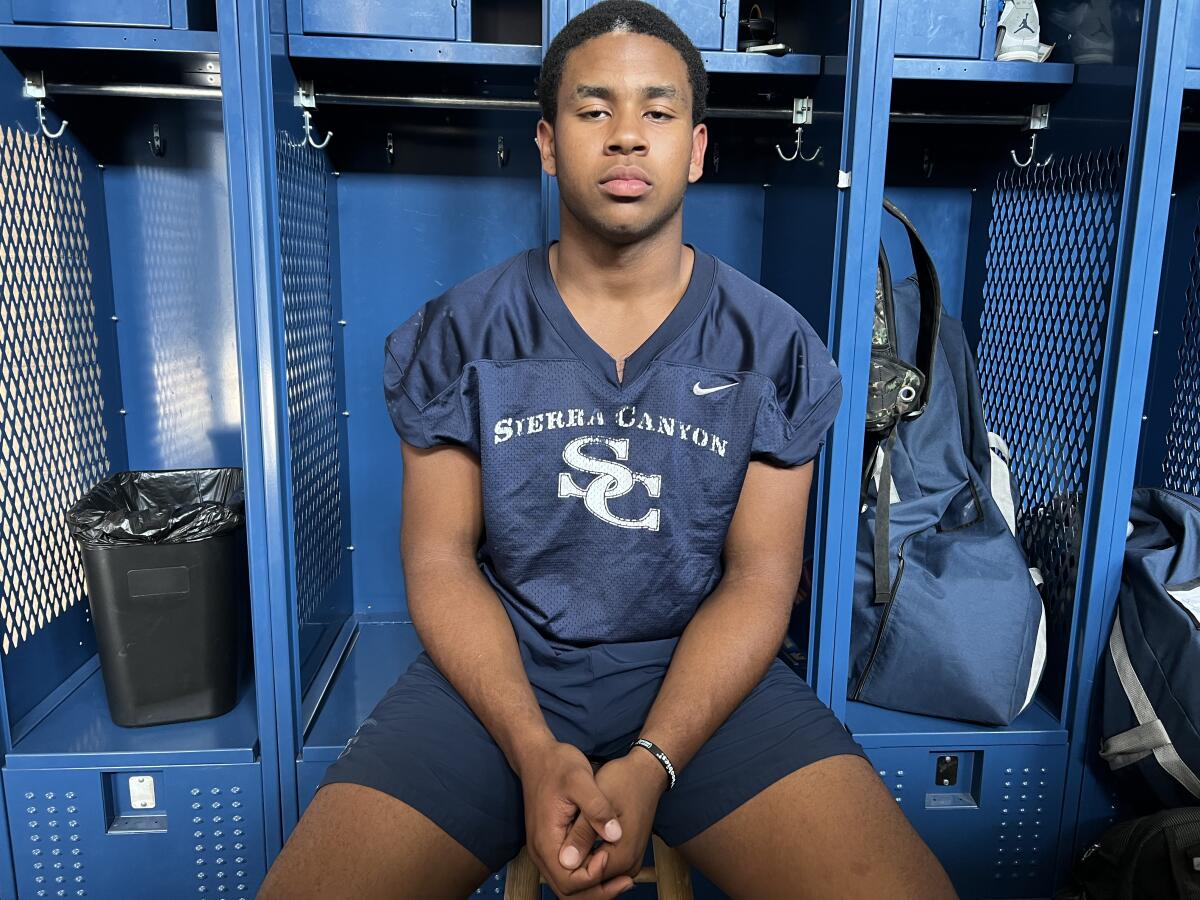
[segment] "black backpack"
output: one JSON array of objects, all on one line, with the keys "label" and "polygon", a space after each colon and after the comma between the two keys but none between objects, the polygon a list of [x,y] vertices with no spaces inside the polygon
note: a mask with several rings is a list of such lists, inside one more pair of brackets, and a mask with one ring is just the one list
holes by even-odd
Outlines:
[{"label": "black backpack", "polygon": [[1200,900],[1200,809],[1186,807],[1169,810],[1117,824],[1104,833],[1099,840],[1085,851],[1072,873],[1074,885],[1058,893],[1055,900]]}]

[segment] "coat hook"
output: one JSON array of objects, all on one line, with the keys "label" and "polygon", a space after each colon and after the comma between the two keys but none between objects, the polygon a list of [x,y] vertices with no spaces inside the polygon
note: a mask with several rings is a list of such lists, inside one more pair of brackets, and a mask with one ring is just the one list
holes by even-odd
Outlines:
[{"label": "coat hook", "polygon": [[814,104],[812,98],[794,98],[793,103],[792,124],[796,126],[796,146],[791,156],[785,155],[778,143],[775,148],[780,158],[787,162],[793,162],[798,158],[805,162],[814,162],[821,153],[820,147],[810,156],[804,156],[802,152],[802,127],[812,124]]},{"label": "coat hook", "polygon": [[306,142],[312,147],[317,150],[324,149],[329,143],[333,135],[332,131],[326,133],[324,139],[320,142],[315,141],[313,137],[313,126],[311,118],[311,113],[307,108],[303,112],[304,123],[303,128]]},{"label": "coat hook", "polygon": [[152,139],[148,142],[152,150],[153,156],[162,158],[165,154],[165,144],[161,136],[160,128],[159,124],[155,123],[152,129]]},{"label": "coat hook", "polygon": [[1034,163],[1034,157],[1036,150],[1037,132],[1031,133],[1031,139],[1029,151],[1027,158],[1023,161],[1018,158],[1015,151],[1010,150],[1010,154],[1014,162],[1018,167],[1023,168],[1029,167],[1032,163],[1037,168],[1042,168],[1049,164],[1053,158],[1053,154],[1049,155],[1042,162]]},{"label": "coat hook", "polygon": [[394,165],[395,157],[395,151],[393,134],[389,131],[386,135],[386,143],[385,148],[387,159],[389,166]]},{"label": "coat hook", "polygon": [[51,133],[46,124],[44,102],[40,98],[36,102],[36,107],[37,117],[41,131],[49,139],[58,139],[63,135],[68,124],[67,120],[63,119],[57,131]]},{"label": "coat hook", "polygon": [[778,143],[775,148],[781,159],[788,162],[793,162],[798,158],[805,162],[812,162],[816,160],[822,151],[820,147],[810,156],[805,156],[802,152],[802,132],[803,126],[798,126],[796,130],[796,144],[791,156],[785,155]]},{"label": "coat hook", "polygon": [[509,153],[505,146],[503,136],[499,136],[497,144],[497,164],[500,169],[506,166],[509,160]]},{"label": "coat hook", "polygon": [[719,174],[719,160],[720,158],[719,143],[714,143],[713,146],[712,160],[713,164],[713,170],[714,174]]}]

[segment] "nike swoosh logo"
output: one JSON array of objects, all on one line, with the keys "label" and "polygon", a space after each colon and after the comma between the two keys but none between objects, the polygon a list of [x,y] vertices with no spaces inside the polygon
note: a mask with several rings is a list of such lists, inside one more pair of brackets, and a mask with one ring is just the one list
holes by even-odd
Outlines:
[{"label": "nike swoosh logo", "polygon": [[698,381],[693,385],[693,393],[697,396],[703,396],[730,388],[740,383],[734,382],[713,387],[703,388]]}]

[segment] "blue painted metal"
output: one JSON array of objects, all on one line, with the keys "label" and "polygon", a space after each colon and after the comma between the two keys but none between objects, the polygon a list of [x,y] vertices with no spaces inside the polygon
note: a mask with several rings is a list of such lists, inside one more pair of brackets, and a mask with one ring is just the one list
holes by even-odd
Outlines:
[{"label": "blue painted metal", "polygon": [[848,702],[845,717],[846,723],[864,747],[934,746],[944,744],[967,747],[981,747],[1017,744],[1026,745],[1053,745],[1066,743],[1068,733],[1059,723],[1057,714],[1036,701],[1008,726],[1000,727],[983,726],[972,723],[916,715],[885,709],[854,701]]},{"label": "blue painted metal", "polygon": [[250,763],[254,761],[257,742],[257,717],[253,690],[245,690],[234,710],[221,717],[152,728],[124,728],[113,724],[109,715],[101,674],[98,668],[23,737],[16,741],[6,760],[7,770],[126,765],[157,765]]},{"label": "blue painted metal", "polygon": [[1078,669],[1067,713],[1069,726],[1079,738],[1073,745],[1065,786],[1067,800],[1058,861],[1062,872],[1105,825],[1102,809],[1111,807],[1103,780],[1097,777],[1095,706],[1097,673],[1111,625],[1123,557],[1128,511],[1136,468],[1142,404],[1145,395],[1175,161],[1184,81],[1184,61],[1188,38],[1187,23],[1192,22],[1197,5],[1191,0],[1146,3],[1131,134],[1119,251],[1113,276],[1116,305],[1111,321],[1110,344],[1118,348],[1115,364],[1100,382],[1101,408],[1109,413],[1100,419],[1090,501],[1082,533],[1083,545],[1094,548],[1090,564],[1084,569],[1080,596],[1086,599],[1074,661]]},{"label": "blue painted metal", "polygon": [[895,62],[894,78],[904,80],[936,80],[1070,85],[1075,77],[1075,65],[1068,63],[1033,63],[1012,61],[897,58]]},{"label": "blue painted metal", "polygon": [[[239,20],[236,0],[221,0],[217,5],[223,84],[222,108],[227,156],[236,323],[241,387],[247,540],[251,595],[255,668],[255,704],[258,714],[257,739],[262,786],[265,857],[272,860],[283,846],[281,753],[294,753],[294,743],[282,749],[279,739],[290,703],[278,704],[278,696],[289,697],[290,680],[281,678],[275,658],[277,640],[286,640],[287,632],[278,630],[287,591],[279,585],[283,575],[278,557],[279,509],[270,489],[278,477],[277,448],[271,428],[274,422],[274,375],[258,339],[263,312],[260,302],[266,268],[260,267],[263,248],[256,242],[268,236],[259,190],[266,149],[264,137],[255,114],[255,89],[261,87],[261,57],[270,45],[266,22],[249,17],[250,10],[243,4],[249,22]],[[243,28],[258,40],[242,41]]]},{"label": "blue painted metal", "polygon": [[324,154],[305,144],[285,139],[277,141],[277,168],[280,185],[280,234],[284,338],[287,345],[286,365],[288,440],[291,450],[288,472],[292,488],[298,599],[300,692],[304,694],[331,641],[352,609],[349,523],[344,515],[347,493],[345,405],[339,374],[344,367],[335,339],[341,332],[334,250],[336,245],[330,217],[335,203],[329,190],[333,177]]},{"label": "blue painted metal", "polygon": [[[1053,893],[1056,844],[1067,750],[1065,746],[989,745],[979,750],[953,741],[928,746],[868,748],[868,754],[901,809],[939,859],[963,897],[1012,898],[1047,897]],[[935,779],[938,757],[947,754],[959,757],[959,783],[948,786],[938,785]]]},{"label": "blue painted metal", "polygon": [[[241,427],[229,221],[227,168],[220,107],[216,104],[149,103],[127,122],[121,161],[108,163],[103,173],[121,364],[129,469],[156,469],[242,466]],[[161,160],[147,151],[146,136],[159,124],[169,151]],[[187,147],[187,165],[180,165],[175,151]]]},{"label": "blue painted metal", "polygon": [[[267,858],[263,842],[262,788],[259,766],[252,764],[209,766],[166,766],[128,760],[105,769],[69,768],[33,771],[5,770],[4,781],[19,893],[22,898],[67,896],[120,897],[134,900],[215,895],[251,900],[265,874]],[[129,777],[153,780],[156,807],[133,811],[129,805]]]},{"label": "blue painted metal", "polygon": [[942,2],[931,0],[924,3],[904,3],[899,5],[895,43],[895,53],[902,57],[924,57],[980,59],[984,23],[984,3]]},{"label": "blue painted metal", "polygon": [[814,638],[817,654],[814,676],[817,695],[840,717],[845,719],[849,645],[863,447],[872,308],[879,237],[891,95],[891,77],[895,30],[895,4],[858,0],[853,6],[846,70],[845,129],[839,168],[850,177],[847,200],[840,206],[837,220],[838,248],[833,295],[838,300],[831,316],[829,346],[844,378],[844,401],[826,444],[827,476],[818,497],[819,548],[814,561],[815,579],[823,586],[815,612]]},{"label": "blue painted metal", "polygon": [[729,73],[794,75],[807,75],[814,76],[820,73],[822,60],[819,55],[812,54],[794,53],[779,57],[774,57],[762,54],[728,51],[705,51],[701,53],[706,70],[711,73]]},{"label": "blue painted metal", "polygon": [[1200,69],[1189,69],[1185,74],[1184,88],[1188,90],[1200,90]]},{"label": "blue painted metal", "polygon": [[456,35],[456,7],[446,0],[410,0],[404,3],[382,4],[358,0],[354,3],[343,0],[300,0],[302,31],[312,34],[360,35],[364,36],[453,41]]},{"label": "blue painted metal", "polygon": [[225,97],[223,105],[229,154],[234,273],[242,378],[247,511],[252,592],[256,627],[257,705],[262,712],[260,738],[264,785],[279,786],[264,793],[267,856],[273,859],[297,818],[294,782],[299,704],[295,695],[298,673],[295,663],[295,591],[290,560],[292,529],[288,527],[287,458],[281,421],[286,404],[281,350],[275,340],[277,311],[274,298],[282,296],[274,138],[273,54],[283,49],[272,38],[265,4],[219,0],[217,7]]},{"label": "blue painted metal", "polygon": [[445,62],[469,64],[536,66],[540,64],[541,47],[529,45],[480,44],[448,41],[415,41],[394,39],[293,35],[289,39],[289,53],[294,57],[423,62]]},{"label": "blue painted metal", "polygon": [[1200,5],[1194,5],[1190,17],[1181,21],[1178,27],[1190,37],[1184,56],[1186,67],[1193,70],[1200,70],[1200,41],[1195,37],[1200,34]]},{"label": "blue painted metal", "polygon": [[170,28],[171,24],[171,0],[11,0],[13,21],[17,23],[71,25],[109,25]]},{"label": "blue painted metal", "polygon": [[97,49],[217,53],[218,36],[214,32],[167,29],[73,26],[0,25],[0,46],[74,50]]}]

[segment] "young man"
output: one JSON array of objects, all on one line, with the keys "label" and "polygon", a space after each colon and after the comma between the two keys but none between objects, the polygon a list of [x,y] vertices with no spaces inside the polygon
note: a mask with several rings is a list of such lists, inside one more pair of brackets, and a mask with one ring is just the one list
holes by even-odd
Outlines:
[{"label": "young man", "polygon": [[387,338],[385,388],[389,410],[404,444],[402,551],[411,617],[426,649],[380,703],[338,761],[267,879],[261,897],[464,898],[526,845],[558,895],[600,900],[630,888],[652,830],[734,897],[950,897],[949,882],[846,731],[800,679],[777,658],[800,577],[812,464],[842,397],[838,372],[815,332],[791,306],[701,250],[681,243],[683,192],[702,175],[706,76],[697,50],[667,17],[645,3],[607,0],[572,20],[549,47],[538,88],[544,113],[537,134],[544,169],[559,180],[562,240],[515,256],[431,301]]}]

